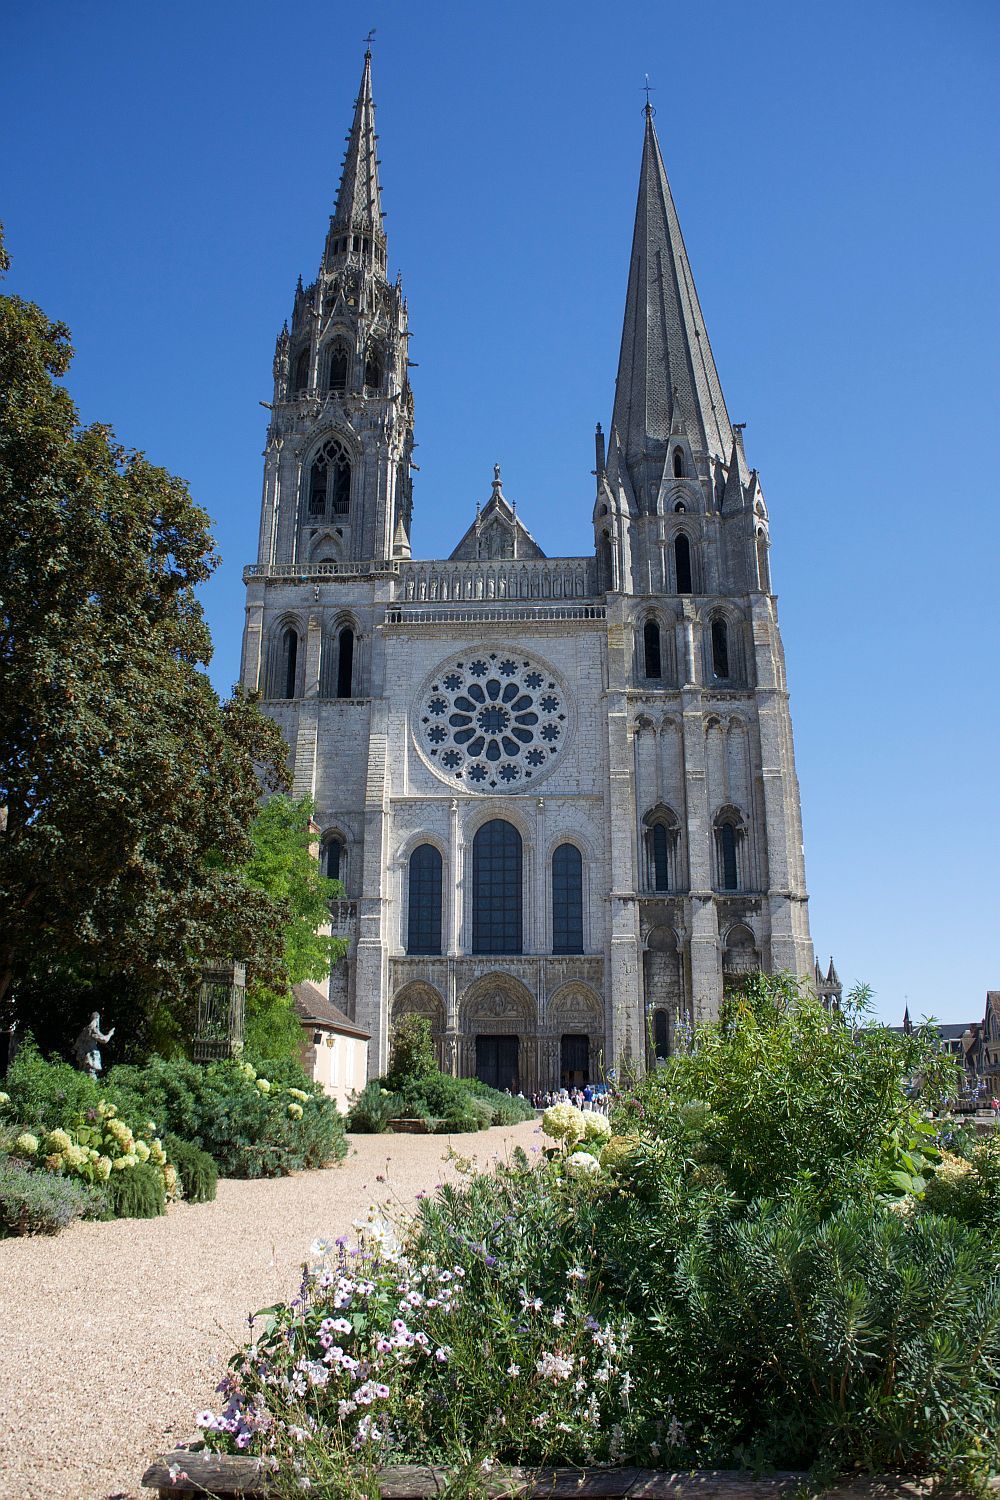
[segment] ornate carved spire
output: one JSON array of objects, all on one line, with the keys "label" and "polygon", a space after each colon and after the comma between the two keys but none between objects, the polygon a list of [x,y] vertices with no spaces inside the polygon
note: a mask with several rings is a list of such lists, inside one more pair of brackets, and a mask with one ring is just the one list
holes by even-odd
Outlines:
[{"label": "ornate carved spire", "polygon": [[727,462],[734,438],[653,123],[653,110],[647,103],[641,171],[613,417],[613,423],[626,462],[635,479],[635,466],[664,447],[671,433],[684,429],[695,455]]},{"label": "ornate carved spire", "polygon": [[362,77],[342,170],[335,210],[331,220],[327,246],[326,261],[343,254],[362,253],[370,247],[377,247],[378,257],[384,269],[386,240],[382,224],[381,193],[378,171],[379,166],[371,72],[371,51],[366,50]]}]

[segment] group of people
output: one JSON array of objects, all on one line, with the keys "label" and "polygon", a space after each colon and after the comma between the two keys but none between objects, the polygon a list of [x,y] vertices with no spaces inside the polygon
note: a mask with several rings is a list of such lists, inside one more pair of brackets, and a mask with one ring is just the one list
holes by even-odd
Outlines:
[{"label": "group of people", "polygon": [[610,1104],[610,1094],[606,1088],[596,1088],[588,1083],[581,1087],[577,1086],[568,1089],[564,1087],[554,1090],[545,1091],[537,1090],[533,1093],[531,1102],[536,1110],[543,1110],[559,1103],[569,1103],[581,1110],[590,1110],[607,1115]]}]

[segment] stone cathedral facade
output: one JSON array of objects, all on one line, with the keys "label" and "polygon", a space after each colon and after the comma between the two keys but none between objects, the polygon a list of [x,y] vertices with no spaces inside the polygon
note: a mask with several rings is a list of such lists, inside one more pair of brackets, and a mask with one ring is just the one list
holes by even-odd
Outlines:
[{"label": "stone cathedral facade", "polygon": [[313,795],[325,870],[343,882],[346,899],[334,905],[334,930],[349,939],[348,957],[331,976],[331,998],[372,1035],[370,1072],[384,1069],[393,1021],[411,1011],[430,1017],[445,1068],[524,1091],[597,1078],[603,1068],[667,1055],[679,1023],[716,1012],[726,987],[757,968],[814,976],[785,665],[768,565],[769,521],[760,482],[730,421],[648,107],[616,390],[607,442],[598,427],[592,549],[578,557],[546,557],[504,491],[500,469],[450,558],[419,562],[411,556],[413,401],[408,372],[408,310],[399,279],[390,280],[382,218],[370,57],[366,56],[336,204],[315,282],[297,287],[291,319],[277,339],[257,562],[248,568],[243,680],[282,728],[293,756],[295,793]]}]

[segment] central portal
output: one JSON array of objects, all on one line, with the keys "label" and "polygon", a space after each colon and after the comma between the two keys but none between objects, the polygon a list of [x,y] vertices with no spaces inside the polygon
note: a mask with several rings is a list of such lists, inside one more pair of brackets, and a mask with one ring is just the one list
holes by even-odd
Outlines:
[{"label": "central portal", "polygon": [[476,1075],[479,1080],[501,1091],[507,1089],[513,1094],[519,1091],[518,1040],[517,1036],[496,1036],[479,1034],[476,1038]]}]

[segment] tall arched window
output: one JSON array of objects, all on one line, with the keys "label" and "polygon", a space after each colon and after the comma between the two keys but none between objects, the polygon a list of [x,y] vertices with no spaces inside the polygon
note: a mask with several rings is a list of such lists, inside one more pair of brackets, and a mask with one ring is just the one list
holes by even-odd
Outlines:
[{"label": "tall arched window", "polygon": [[643,816],[646,862],[646,888],[658,892],[678,888],[678,878],[676,869],[679,838],[679,824],[676,814],[667,806],[661,804]]},{"label": "tall arched window", "polygon": [[309,503],[309,514],[322,515],[328,513],[335,515],[348,514],[350,506],[351,466],[347,454],[338,442],[330,440],[316,456],[310,470]]},{"label": "tall arched window", "polygon": [[649,679],[660,679],[662,675],[660,626],[656,620],[650,620],[645,623],[643,634],[644,648],[644,676]]},{"label": "tall arched window", "polygon": [[339,837],[333,836],[324,844],[322,869],[327,878],[343,882],[345,870],[344,847],[343,842]]},{"label": "tall arched window", "polygon": [[364,382],[366,390],[377,394],[381,389],[383,378],[383,364],[381,351],[376,347],[370,347],[366,355],[365,363]]},{"label": "tall arched window", "polygon": [[667,1012],[658,1008],[654,1013],[654,1055],[657,1060],[666,1059],[669,1055],[669,1029]]},{"label": "tall arched window", "polygon": [[412,954],[440,955],[442,949],[442,856],[432,844],[421,844],[412,852],[409,862],[407,953]]},{"label": "tall arched window", "polygon": [[723,618],[717,618],[712,621],[711,630],[713,670],[716,678],[727,679],[730,675],[730,670],[727,623]]},{"label": "tall arched window", "polygon": [[484,823],[473,839],[473,918],[472,951],[476,953],[520,953],[522,949],[522,839],[514,826],[501,818]]},{"label": "tall arched window", "polygon": [[583,910],[582,857],[578,847],[567,843],[558,846],[554,853],[552,863],[552,906],[553,954],[578,954],[583,952]]},{"label": "tall arched window", "polygon": [[346,625],[338,634],[337,698],[352,698],[353,677],[354,631]]},{"label": "tall arched window", "polygon": [[683,533],[679,533],[676,537],[674,543],[674,552],[676,583],[677,593],[682,594],[692,594],[692,574],[690,544],[688,537]]},{"label": "tall arched window", "polygon": [[303,348],[297,357],[294,370],[293,387],[296,393],[306,390],[309,382],[310,364],[310,352],[309,348]]},{"label": "tall arched window", "polygon": [[331,392],[346,392],[348,380],[349,356],[346,348],[339,345],[332,350],[330,357],[328,379],[328,387]]},{"label": "tall arched window", "polygon": [[683,453],[680,447],[674,449],[673,460],[673,473],[675,477],[684,477],[684,462]]},{"label": "tall arched window", "polygon": [[289,627],[284,633],[281,650],[281,696],[287,699],[293,699],[296,695],[298,636],[294,628]]},{"label": "tall arched window", "polygon": [[719,827],[718,836],[719,876],[720,888],[724,890],[736,890],[738,886],[738,869],[736,839],[736,831],[732,822],[726,821]]}]

